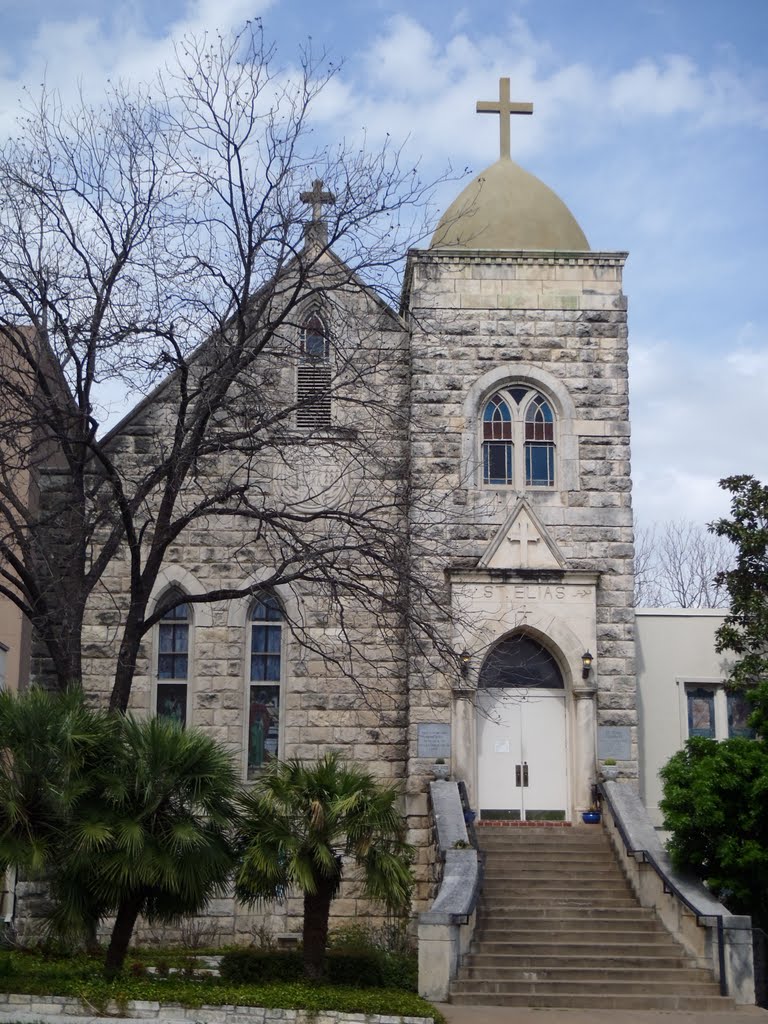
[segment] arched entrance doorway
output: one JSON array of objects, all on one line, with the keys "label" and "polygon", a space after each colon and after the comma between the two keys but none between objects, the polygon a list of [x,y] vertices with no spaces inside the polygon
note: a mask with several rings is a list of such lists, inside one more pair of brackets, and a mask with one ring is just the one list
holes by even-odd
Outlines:
[{"label": "arched entrance doorway", "polygon": [[478,682],[477,701],[478,801],[481,818],[500,818],[512,820],[564,820],[568,817],[567,796],[566,702],[563,676],[553,655],[533,636],[518,632],[501,639],[490,651],[481,669]]}]

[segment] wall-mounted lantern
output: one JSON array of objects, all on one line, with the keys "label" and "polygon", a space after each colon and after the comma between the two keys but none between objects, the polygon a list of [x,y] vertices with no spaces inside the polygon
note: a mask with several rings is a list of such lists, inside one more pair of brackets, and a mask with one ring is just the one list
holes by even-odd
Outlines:
[{"label": "wall-mounted lantern", "polygon": [[593,663],[593,656],[587,649],[582,656],[582,677],[584,680],[588,679],[592,669]]},{"label": "wall-mounted lantern", "polygon": [[459,656],[460,666],[462,676],[465,677],[468,675],[471,661],[471,653],[466,649],[464,649]]}]

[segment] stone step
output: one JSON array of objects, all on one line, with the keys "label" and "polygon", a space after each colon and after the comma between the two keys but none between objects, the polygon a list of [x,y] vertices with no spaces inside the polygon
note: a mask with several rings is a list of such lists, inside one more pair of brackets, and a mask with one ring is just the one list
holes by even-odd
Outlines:
[{"label": "stone step", "polygon": [[576,862],[568,858],[564,863],[562,859],[553,859],[550,863],[538,859],[535,863],[523,858],[486,858],[484,865],[485,875],[496,875],[500,874],[513,875],[523,874],[544,879],[550,879],[558,877],[569,877],[575,875],[602,877],[607,875],[622,879],[626,877],[617,865],[607,859],[598,861],[594,858]]},{"label": "stone step", "polygon": [[663,928],[651,909],[640,908],[603,830],[489,827],[478,829],[479,843],[485,855],[485,871],[475,934],[456,981],[451,986],[452,1003],[517,1006],[622,1010],[643,1009],[702,1011],[731,1009],[733,1002],[719,996],[719,987],[709,972],[697,966]]},{"label": "stone step", "polygon": [[474,830],[480,846],[492,843],[501,843],[523,847],[540,845],[563,850],[571,850],[576,847],[596,846],[605,847],[610,846],[610,841],[603,831],[556,831],[550,828],[495,828],[487,825]]},{"label": "stone step", "polygon": [[[692,967],[663,968],[655,966],[650,970],[644,967],[623,966],[563,967],[524,967],[486,966],[469,964],[462,967],[459,974],[459,980],[505,980],[542,981],[549,979],[560,981],[580,981],[593,983],[607,981],[643,981],[647,989],[654,987],[656,981],[677,983],[678,990],[683,990],[688,985],[699,985],[714,986],[719,994],[719,988],[709,972],[702,968]],[[602,991],[602,984],[597,988]]]},{"label": "stone step", "polygon": [[493,850],[483,850],[486,864],[495,864],[510,861],[527,863],[534,867],[540,864],[606,864],[617,865],[609,850],[582,850],[570,852],[564,857],[561,850],[535,850],[530,853],[526,850],[514,850],[501,848]]},{"label": "stone step", "polygon": [[587,971],[613,969],[622,977],[628,972],[650,972],[654,974],[661,971],[684,971],[692,968],[692,962],[682,957],[621,957],[605,958],[598,956],[570,957],[547,956],[517,957],[489,954],[469,954],[461,969],[484,968],[499,972],[498,976],[511,972],[516,976],[522,974],[543,975],[554,974],[558,975],[563,971]]},{"label": "stone step", "polygon": [[469,951],[472,957],[491,955],[520,958],[530,960],[539,956],[555,958],[559,961],[572,957],[602,960],[631,961],[650,959],[670,959],[682,967],[689,963],[678,945],[671,939],[657,943],[637,942],[630,945],[619,943],[601,943],[599,947],[590,942],[579,942],[559,943],[556,938],[549,942],[507,938],[496,940],[473,940]]},{"label": "stone step", "polygon": [[628,882],[619,872],[599,871],[588,873],[584,870],[559,873],[555,876],[548,873],[536,874],[528,871],[512,872],[505,868],[490,872],[484,872],[484,883],[504,883],[511,882],[524,883],[534,887],[541,887],[548,888],[556,884],[559,888],[581,885],[595,889],[601,885],[612,886],[628,886]]},{"label": "stone step", "polygon": [[494,859],[504,858],[525,859],[530,859],[532,863],[537,862],[539,857],[545,858],[549,861],[559,860],[563,862],[573,859],[583,861],[596,859],[614,862],[614,854],[610,847],[606,844],[565,848],[561,845],[539,845],[535,846],[514,844],[493,844],[479,847],[487,858]]},{"label": "stone step", "polygon": [[561,935],[572,932],[602,935],[612,932],[628,933],[634,935],[658,935],[666,937],[668,933],[659,922],[651,918],[629,919],[592,917],[588,918],[578,915],[557,918],[547,917],[516,918],[507,924],[500,920],[497,913],[480,912],[477,917],[475,935],[488,935],[490,930],[512,932],[528,935],[537,933]]},{"label": "stone step", "polygon": [[518,1006],[532,1008],[598,1009],[619,1010],[652,1010],[697,1012],[706,1011],[724,1011],[734,1008],[733,1000],[717,996],[671,995],[655,995],[649,992],[642,994],[603,994],[591,990],[541,994],[536,993],[504,994],[479,991],[465,991],[451,995],[450,1001],[457,1005],[485,1005]]},{"label": "stone step", "polygon": [[[599,943],[621,943],[634,944],[641,935],[643,941],[648,942],[657,939],[664,941],[669,935],[662,929],[631,930],[606,927],[558,927],[547,930],[541,929],[541,933],[552,937],[553,941],[567,943],[581,940]],[[538,934],[538,930],[521,928],[515,922],[514,926],[508,927],[501,926],[496,921],[485,923],[478,921],[473,937],[478,942],[499,941],[516,936],[529,936]]]},{"label": "stone step", "polygon": [[576,898],[600,903],[603,899],[633,898],[630,886],[619,881],[602,883],[589,881],[575,881],[573,885],[542,885],[531,884],[527,879],[492,879],[483,881],[480,895],[495,900],[499,896],[519,896],[521,902],[542,900],[549,903],[553,900]]},{"label": "stone step", "polygon": [[[540,980],[460,979],[455,984],[455,992],[469,991],[505,994],[514,994],[523,993],[556,995],[562,992],[587,992],[595,987],[595,982],[588,979],[582,981],[572,980],[558,980],[545,978]],[[647,977],[634,980],[600,980],[597,987],[601,994],[647,994],[651,989],[653,994],[694,994],[698,996],[719,996],[719,988],[712,980],[708,983],[699,982],[694,993],[685,984],[678,981],[658,981],[648,972]]]},{"label": "stone step", "polygon": [[601,827],[559,827],[543,824],[538,826],[532,823],[521,824],[501,824],[481,818],[475,822],[477,836],[508,836],[523,840],[547,837],[554,840],[575,841],[582,839],[592,840],[599,837],[607,838],[607,832]]},{"label": "stone step", "polygon": [[522,914],[545,915],[560,908],[568,909],[570,913],[578,912],[586,914],[591,910],[597,912],[631,910],[637,908],[637,903],[630,895],[622,896],[615,896],[602,895],[599,899],[593,894],[576,894],[561,898],[549,898],[543,893],[537,893],[535,900],[527,898],[526,893],[502,891],[493,895],[492,905],[495,911],[508,917],[516,911]]},{"label": "stone step", "polygon": [[477,912],[478,920],[486,921],[491,916],[499,916],[501,904],[505,907],[503,912],[522,927],[528,927],[532,921],[549,931],[560,927],[563,922],[579,922],[608,921],[613,923],[622,922],[651,922],[658,925],[658,920],[651,909],[638,906],[634,900],[628,900],[628,906],[572,906],[556,903],[551,906],[540,905],[532,909],[528,903],[511,903],[506,901],[502,904],[494,903],[487,905],[481,902]]}]

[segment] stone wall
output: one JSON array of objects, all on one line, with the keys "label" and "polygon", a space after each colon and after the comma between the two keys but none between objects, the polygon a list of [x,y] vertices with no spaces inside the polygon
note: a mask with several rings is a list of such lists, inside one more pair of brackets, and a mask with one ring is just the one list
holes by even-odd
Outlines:
[{"label": "stone wall", "polygon": [[[260,402],[262,419],[277,418],[279,424],[265,434],[263,450],[246,462],[240,451],[226,449],[228,422],[221,423],[222,446],[197,466],[182,502],[200,499],[226,477],[245,485],[248,499],[264,513],[258,521],[213,513],[195,522],[173,543],[152,594],[151,609],[170,585],[194,595],[221,588],[242,588],[266,579],[283,563],[285,580],[274,588],[285,610],[280,756],[315,759],[334,749],[389,781],[405,778],[407,716],[404,677],[404,608],[399,599],[405,481],[406,336],[399,319],[359,287],[332,297],[334,387],[332,427],[298,432],[291,417],[278,418],[294,402],[297,347],[296,337],[277,340],[263,356],[253,392],[243,385],[232,416],[243,415],[250,399]],[[246,773],[249,595],[221,602],[192,605],[188,720],[228,746]],[[112,682],[121,628],[127,612],[129,562],[124,555],[113,559],[90,606],[86,629],[86,688],[106,700]],[[139,409],[114,439],[124,473],[140,475],[148,463],[161,457],[175,419],[177,395],[172,383]],[[302,915],[302,899],[293,896],[266,913],[247,912],[231,899],[214,900],[205,919],[217,926],[219,941],[248,941],[262,923],[276,936],[298,933]],[[145,636],[131,694],[130,711],[153,714],[157,681],[157,630]],[[335,923],[380,915],[380,910],[362,901],[353,874],[332,906]],[[336,530],[349,536],[348,552],[325,562],[312,556]],[[169,933],[139,927],[140,938],[164,937]],[[390,594],[389,604],[376,598],[377,592]],[[152,499],[146,517],[152,531]],[[292,515],[306,515],[296,527]]]},{"label": "stone wall", "polygon": [[[427,1024],[432,1018],[360,1013],[346,1013],[332,1010],[312,1011],[246,1006],[204,1006],[186,1009],[179,1004],[166,1004],[145,1000],[129,1000],[125,1008],[113,1002],[106,1009],[106,1015],[113,1020],[139,1019],[161,1021],[189,1021],[204,1024]],[[59,1021],[63,1015],[71,1021],[85,1020],[92,1021],[94,1016],[92,1006],[72,997],[51,997],[0,993],[0,1020],[15,1021],[34,1016],[35,1021],[53,1019]]]},{"label": "stone wall", "polygon": [[[451,573],[474,568],[522,495],[526,498],[564,557],[566,572],[597,573],[595,666],[598,724],[632,727],[632,759],[623,766],[630,776],[637,771],[633,625],[632,526],[628,404],[626,301],[620,286],[625,253],[568,254],[458,251],[445,249],[410,253],[403,307],[409,313],[412,333],[410,438],[413,502],[411,520],[413,552],[430,577],[441,607],[450,607]],[[490,487],[482,485],[479,417],[484,403],[498,387],[518,381],[540,389],[553,405],[558,419],[556,484],[554,488]],[[451,690],[462,684],[457,672],[436,672],[431,652],[422,648],[412,658],[409,671],[411,717],[409,783],[413,813],[419,818],[423,807],[414,778],[429,768],[417,755],[417,722],[455,722],[456,705]],[[460,624],[436,612],[435,625],[455,638],[461,635]],[[519,584],[531,580],[531,572],[520,574]]]}]

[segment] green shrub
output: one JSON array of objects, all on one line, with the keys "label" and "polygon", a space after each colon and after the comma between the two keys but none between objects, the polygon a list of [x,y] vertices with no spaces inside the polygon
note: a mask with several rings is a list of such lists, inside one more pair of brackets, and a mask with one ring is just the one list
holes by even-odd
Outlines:
[{"label": "green shrub", "polygon": [[[445,1023],[434,1007],[411,992],[380,988],[365,988],[312,984],[299,980],[245,984],[222,978],[208,977],[187,978],[174,974],[166,978],[134,976],[130,969],[111,982],[103,978],[101,959],[80,955],[65,959],[45,959],[36,954],[14,952],[5,955],[10,962],[10,973],[0,976],[0,991],[44,995],[75,996],[104,1011],[112,1000],[123,1007],[132,999],[179,1003],[186,1007],[229,1004],[306,1010],[311,1014],[329,1009],[348,1013],[433,1018],[437,1024]],[[252,953],[257,951],[238,950],[230,952]],[[301,953],[286,954],[300,959]],[[355,966],[362,968],[358,959]]]},{"label": "green shrub", "polygon": [[[417,991],[417,961],[414,955],[390,954],[371,949],[331,948],[326,959],[326,976],[329,984],[362,988],[390,988]],[[242,984],[300,981],[304,976],[303,954],[299,951],[271,951],[247,948],[226,952],[222,957],[219,969],[221,977],[227,981]]]},{"label": "green shrub", "polygon": [[383,964],[384,955],[375,951],[355,951],[354,950],[329,950],[326,960],[326,975],[330,984],[363,988],[378,988],[385,987]]},{"label": "green shrub", "polygon": [[390,989],[400,989],[407,992],[417,993],[418,989],[418,956],[413,953],[389,953],[382,956],[383,987]]},{"label": "green shrub", "polygon": [[303,957],[301,952],[293,951],[276,951],[260,949],[245,948],[226,952],[222,957],[219,967],[220,976],[224,980],[240,984],[250,984],[273,981],[297,981],[303,977]]}]

